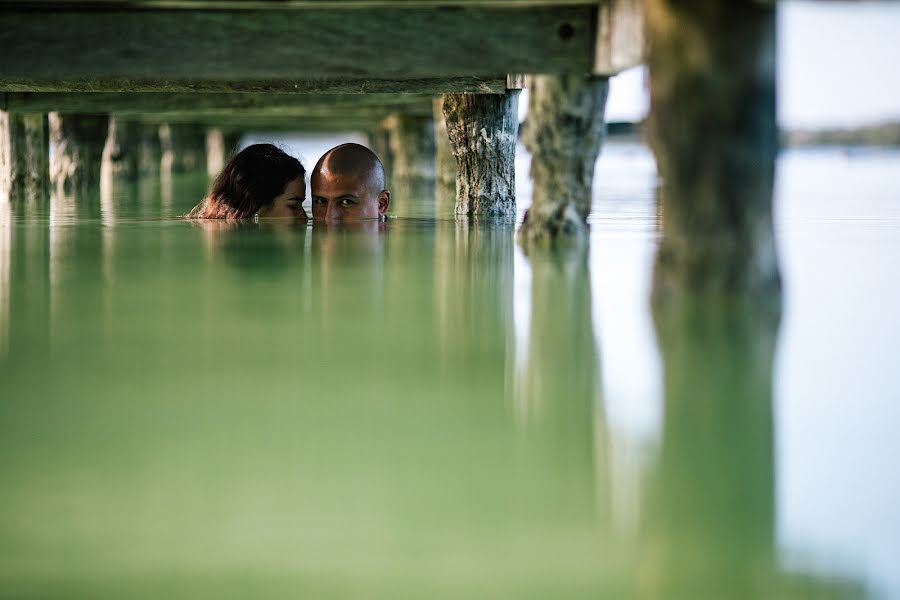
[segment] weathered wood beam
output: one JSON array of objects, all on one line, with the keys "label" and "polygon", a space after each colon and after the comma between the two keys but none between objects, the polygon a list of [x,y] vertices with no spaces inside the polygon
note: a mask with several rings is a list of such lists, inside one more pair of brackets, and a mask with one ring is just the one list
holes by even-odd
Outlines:
[{"label": "weathered wood beam", "polygon": [[532,206],[528,210],[518,236],[524,245],[552,243],[560,239],[578,240],[585,237],[587,230],[586,220],[591,207],[593,174],[605,132],[604,115],[609,80],[605,77],[544,75],[533,77],[530,89],[530,109],[523,133],[523,140],[532,154],[530,174],[533,182]]},{"label": "weathered wood beam", "polygon": [[48,141],[48,128],[46,115],[40,114],[24,115],[0,111],[0,199],[5,198],[15,202],[21,198],[28,200],[45,198],[49,190]]},{"label": "weathered wood beam", "polygon": [[0,100],[0,109],[20,113],[73,112],[104,112],[124,115],[154,113],[240,112],[301,114],[329,109],[335,111],[349,109],[380,109],[384,115],[394,111],[415,112],[425,115],[430,112],[432,94],[331,94],[253,93],[157,92],[151,93],[107,92],[8,92]]},{"label": "weathered wood beam", "polygon": [[502,93],[506,90],[504,77],[476,77],[472,76],[417,79],[393,79],[377,78],[361,79],[339,78],[322,78],[310,79],[290,78],[263,80],[253,79],[220,81],[216,80],[176,80],[121,78],[38,79],[27,77],[0,77],[0,90],[12,92],[146,92],[161,93],[165,92],[256,93],[331,94],[410,93],[414,94],[473,93]]},{"label": "weathered wood beam", "polygon": [[[318,78],[397,79],[496,75],[511,72],[588,73],[593,66],[595,9],[589,6],[558,5],[551,7],[505,8],[382,8],[248,11],[160,10],[0,10],[0,46],[5,50],[0,65],[0,82],[50,86],[73,81],[130,80],[148,82],[180,82],[221,82],[249,80],[306,80]],[[390,31],[390,43],[379,44],[371,38],[371,31]]]},{"label": "weathered wood beam", "polygon": [[[168,122],[194,122],[200,119],[204,122],[214,121],[218,119],[280,119],[286,121],[297,119],[323,119],[338,121],[343,119],[377,121],[397,112],[400,107],[387,106],[383,107],[378,106],[366,107],[314,106],[286,109],[235,111],[230,109],[148,113],[134,114],[145,121]],[[401,113],[421,117],[430,116],[429,103],[422,106],[408,105]],[[124,113],[112,113],[118,115]]]},{"label": "weathered wood beam", "polygon": [[366,132],[376,127],[383,117],[374,118],[368,117],[298,117],[246,115],[212,115],[179,113],[163,119],[156,115],[145,115],[138,117],[143,123],[160,125],[164,124],[193,123],[211,127],[219,127],[226,131],[329,132]]},{"label": "weathered wood beam", "polygon": [[663,184],[659,190],[662,218],[662,232],[655,269],[654,296],[659,300],[682,294],[767,294],[781,287],[773,227],[772,194],[778,141],[775,94],[776,87],[775,66],[776,20],[775,7],[750,0],[647,0],[646,17],[650,47],[649,60],[651,107],[649,123],[650,140]]},{"label": "weathered wood beam", "polygon": [[518,90],[509,90],[505,96],[470,94],[452,94],[444,97],[443,110],[452,151],[457,161],[456,215],[503,217],[509,218],[515,216],[515,151],[518,127]]}]

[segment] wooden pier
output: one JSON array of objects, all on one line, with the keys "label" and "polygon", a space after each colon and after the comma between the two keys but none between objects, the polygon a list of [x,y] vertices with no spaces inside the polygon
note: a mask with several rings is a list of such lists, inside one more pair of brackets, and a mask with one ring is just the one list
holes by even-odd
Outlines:
[{"label": "wooden pier", "polygon": [[[515,216],[514,177],[517,96],[526,79],[518,74],[534,74],[525,142],[533,154],[534,199],[519,238],[526,245],[555,244],[559,238],[584,239],[595,162],[603,140],[607,78],[631,66],[649,62],[653,103],[654,148],[663,178],[674,183],[663,197],[664,242],[658,272],[661,288],[772,288],[778,281],[771,221],[771,172],[776,146],[765,141],[774,130],[774,2],[751,1],[595,0],[310,0],[261,1],[169,0],[22,0],[0,4],[0,185],[0,196],[17,197],[25,189],[44,189],[20,173],[53,173],[55,188],[95,184],[100,154],[134,166],[139,149],[130,136],[164,127],[220,154],[237,132],[253,130],[356,131],[367,133],[375,150],[402,149],[394,166],[405,176],[456,182],[456,214],[470,217]],[[66,169],[47,169],[36,156],[46,155],[48,137],[65,148]],[[729,172],[755,180],[755,185],[729,188]],[[737,171],[730,157],[750,156],[757,167]],[[695,162],[704,147],[712,152],[706,165]],[[441,139],[423,142],[423,132],[437,132]],[[214,155],[205,162],[213,170],[223,159]],[[690,181],[719,181],[710,187],[698,187]],[[35,127],[48,129],[49,135],[35,136]],[[122,166],[122,174],[147,170]]]}]

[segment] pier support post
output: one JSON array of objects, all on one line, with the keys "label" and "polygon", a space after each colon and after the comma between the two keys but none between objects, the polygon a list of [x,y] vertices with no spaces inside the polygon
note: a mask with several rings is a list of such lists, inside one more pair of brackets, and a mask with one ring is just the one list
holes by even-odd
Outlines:
[{"label": "pier support post", "polygon": [[659,192],[663,232],[655,268],[654,295],[657,299],[674,292],[705,292],[764,293],[780,288],[772,214],[772,190],[778,141],[775,106],[775,45],[776,21],[774,4],[745,0],[690,1],[648,0],[645,12],[648,38],[651,105],[650,138],[663,184]]},{"label": "pier support post", "polygon": [[456,215],[515,217],[515,154],[518,126],[518,90],[509,90],[504,94],[449,94],[444,97],[443,109],[451,148],[457,163],[456,196]]},{"label": "pier support post", "polygon": [[42,114],[17,114],[0,111],[0,197],[13,201],[19,198],[32,199],[42,199],[47,197],[49,189],[48,140],[47,116]]},{"label": "pier support post", "polygon": [[152,123],[140,123],[138,134],[139,139],[138,144],[138,169],[141,176],[159,176],[161,167],[162,153],[160,134],[160,125]]},{"label": "pier support post", "polygon": [[392,157],[393,167],[393,174],[395,178],[410,178],[435,179],[435,151],[434,124],[431,116],[408,115],[399,113],[389,116],[385,122],[389,135],[390,153]]},{"label": "pier support post", "polygon": [[586,220],[591,206],[593,173],[605,133],[604,113],[608,89],[608,78],[602,77],[572,75],[542,75],[533,77],[531,82],[529,112],[523,133],[523,140],[532,155],[530,172],[533,183],[533,199],[519,232],[519,239],[523,245],[551,243],[560,238],[575,240],[583,238],[587,232]]},{"label": "pier support post", "polygon": [[209,128],[206,133],[206,162],[207,174],[209,178],[213,178],[217,176],[224,166],[229,157],[229,150],[226,146],[226,142],[224,134],[222,130],[218,128]]},{"label": "pier support post", "polygon": [[457,165],[451,148],[447,131],[446,120],[443,112],[444,96],[439,96],[433,100],[434,135],[435,139],[435,177],[436,199],[436,215],[446,215],[455,213]]},{"label": "pier support post", "polygon": [[210,179],[214,178],[221,172],[225,165],[237,151],[237,147],[240,141],[241,135],[236,132],[224,130],[220,128],[211,128],[207,130],[206,139],[206,159],[207,173]]},{"label": "pier support post", "polygon": [[381,123],[367,132],[368,141],[370,149],[378,156],[381,161],[385,171],[385,183],[388,188],[392,188],[393,178],[393,159],[390,146],[390,131]]},{"label": "pier support post", "polygon": [[50,169],[51,182],[60,197],[65,197],[99,186],[103,152],[108,132],[109,116],[99,114],[62,114],[54,112],[49,114],[50,141],[53,151]]},{"label": "pier support post", "polygon": [[435,151],[434,124],[431,115],[414,115],[395,113],[384,119],[384,125],[389,134],[389,146],[393,170],[391,179],[392,201],[392,209],[407,214],[434,216]]},{"label": "pier support post", "polygon": [[119,179],[135,179],[139,175],[140,157],[140,124],[129,120],[110,116],[108,131],[102,158],[102,170],[104,174],[103,180],[108,176]]},{"label": "pier support post", "polygon": [[159,129],[162,148],[162,168],[172,173],[182,173],[203,170],[207,169],[206,156],[206,129],[201,125],[187,123],[163,124]]}]

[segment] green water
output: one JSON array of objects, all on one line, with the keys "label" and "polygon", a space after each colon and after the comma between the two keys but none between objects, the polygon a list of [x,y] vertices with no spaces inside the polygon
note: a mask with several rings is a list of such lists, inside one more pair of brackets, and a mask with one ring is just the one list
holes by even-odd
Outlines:
[{"label": "green water", "polygon": [[[179,178],[167,186],[151,183],[76,202],[6,207],[0,223],[0,510],[0,598],[200,598],[369,597],[538,598],[853,598],[867,595],[864,575],[838,560],[810,566],[786,559],[780,533],[773,377],[779,321],[766,311],[745,307],[678,306],[653,315],[656,354],[628,367],[632,381],[659,378],[662,404],[651,440],[624,434],[612,413],[641,399],[613,400],[622,354],[599,341],[596,273],[606,274],[632,240],[652,247],[652,220],[634,229],[627,218],[596,226],[591,251],[524,255],[515,247],[512,225],[394,217],[383,227],[332,228],[276,222],[201,225],[173,218],[203,194],[205,178]],[[602,324],[614,332],[617,310]]]}]

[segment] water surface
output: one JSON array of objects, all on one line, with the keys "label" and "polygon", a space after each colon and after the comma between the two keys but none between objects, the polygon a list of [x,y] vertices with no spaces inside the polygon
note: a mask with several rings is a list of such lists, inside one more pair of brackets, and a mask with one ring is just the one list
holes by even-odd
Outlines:
[{"label": "water surface", "polygon": [[[900,597],[900,485],[895,469],[900,421],[900,288],[895,283],[900,244],[900,152],[851,153],[827,149],[787,152],[780,160],[776,204],[786,297],[780,321],[761,311],[695,306],[654,314],[647,303],[657,227],[654,204],[655,168],[646,147],[610,143],[599,163],[590,245],[586,252],[522,255],[510,224],[457,222],[421,199],[397,198],[397,215],[383,227],[331,228],[272,221],[231,226],[178,220],[205,191],[206,178],[187,176],[120,186],[92,197],[4,207],[0,223],[0,597],[490,597],[829,598]],[[528,206],[527,154],[518,161],[520,210]]]}]

